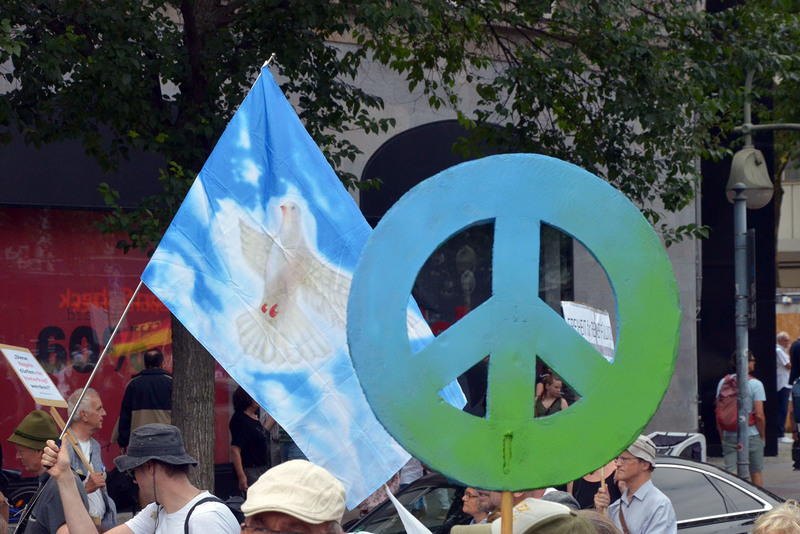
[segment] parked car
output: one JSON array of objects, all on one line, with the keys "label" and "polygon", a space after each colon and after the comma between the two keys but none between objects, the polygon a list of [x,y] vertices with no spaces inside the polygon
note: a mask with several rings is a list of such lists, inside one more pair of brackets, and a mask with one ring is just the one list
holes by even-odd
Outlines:
[{"label": "parked car", "polygon": [[[675,510],[678,521],[678,529],[683,534],[726,533],[749,533],[755,518],[781,503],[782,498],[711,465],[677,457],[657,457],[652,482],[669,497]],[[413,483],[395,496],[408,509],[412,511],[433,534],[448,534],[453,525],[469,524],[471,517],[461,512],[463,487],[437,474],[430,474]],[[405,530],[392,503],[387,500],[359,520],[345,525],[346,532],[366,531],[375,534],[402,534]]]}]

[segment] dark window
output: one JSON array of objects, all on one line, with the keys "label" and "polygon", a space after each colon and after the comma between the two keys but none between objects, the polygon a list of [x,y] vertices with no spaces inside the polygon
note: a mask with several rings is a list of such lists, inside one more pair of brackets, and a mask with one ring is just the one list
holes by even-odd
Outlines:
[{"label": "dark window", "polygon": [[733,485],[722,480],[709,477],[702,473],[692,470],[672,467],[661,465],[653,473],[653,484],[668,496],[673,505],[678,521],[695,519],[751,510],[759,510],[763,508],[760,502]]},{"label": "dark window", "polygon": [[729,513],[758,510],[759,511],[764,509],[763,503],[736,487],[722,480],[716,479],[712,479],[714,486],[725,498]]},{"label": "dark window", "polygon": [[[397,496],[398,501],[413,515],[434,534],[446,534],[454,524],[464,524],[470,517],[460,513],[462,502],[463,489],[451,486],[424,486],[416,490],[409,491]],[[386,500],[370,514],[369,518],[366,522],[355,527],[355,531],[365,531],[375,534],[404,534],[406,530],[393,504]]]}]

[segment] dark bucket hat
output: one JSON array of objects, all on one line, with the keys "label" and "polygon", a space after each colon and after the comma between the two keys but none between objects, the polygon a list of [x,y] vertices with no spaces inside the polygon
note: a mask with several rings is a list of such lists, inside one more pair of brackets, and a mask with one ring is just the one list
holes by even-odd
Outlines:
[{"label": "dark bucket hat", "polygon": [[186,453],[179,429],[175,426],[155,423],[141,426],[137,428],[132,432],[126,454],[113,459],[119,472],[127,472],[151,460],[156,460],[163,463],[177,466],[190,464],[188,465],[197,466],[197,461]]},{"label": "dark bucket hat", "polygon": [[47,440],[57,440],[60,434],[55,422],[51,416],[43,411],[36,410],[27,415],[20,423],[8,439],[10,443],[16,444],[40,451],[45,448]]}]

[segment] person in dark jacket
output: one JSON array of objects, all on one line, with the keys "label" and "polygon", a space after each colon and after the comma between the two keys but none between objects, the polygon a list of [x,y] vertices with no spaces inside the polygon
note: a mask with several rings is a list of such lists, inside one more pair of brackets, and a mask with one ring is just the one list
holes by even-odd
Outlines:
[{"label": "person in dark jacket", "polygon": [[270,431],[276,421],[268,414],[263,425],[260,419],[260,407],[241,386],[234,391],[233,398],[234,413],[229,423],[229,427],[231,435],[231,455],[235,473],[237,477],[239,490],[245,492],[270,466]]},{"label": "person in dark jacket", "polygon": [[143,355],[145,369],[139,373],[133,376],[126,389],[121,405],[117,431],[115,435],[122,454],[125,454],[132,431],[145,424],[154,423],[171,424],[171,411],[172,375],[162,368],[164,357],[162,352],[158,349],[149,349]]}]

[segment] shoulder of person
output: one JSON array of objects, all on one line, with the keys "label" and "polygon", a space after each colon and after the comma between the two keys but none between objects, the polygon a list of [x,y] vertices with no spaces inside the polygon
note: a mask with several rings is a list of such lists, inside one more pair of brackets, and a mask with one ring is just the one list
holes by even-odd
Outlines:
[{"label": "shoulder of person", "polygon": [[236,534],[240,532],[240,527],[238,522],[229,507],[220,499],[208,493],[204,493],[200,499],[195,502],[187,513],[185,529],[191,534],[196,534],[192,531],[196,528],[203,530],[201,534],[213,527],[212,531],[216,533],[219,532],[225,534]]}]

